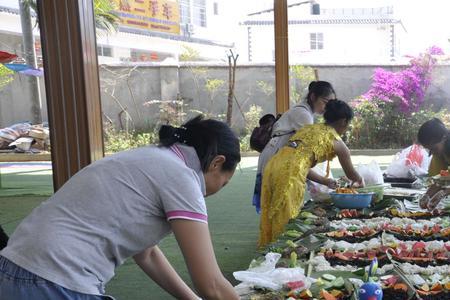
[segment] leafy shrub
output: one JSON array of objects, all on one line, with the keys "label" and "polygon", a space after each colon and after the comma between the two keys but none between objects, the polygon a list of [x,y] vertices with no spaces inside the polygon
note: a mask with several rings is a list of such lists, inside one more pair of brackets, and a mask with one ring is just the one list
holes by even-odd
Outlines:
[{"label": "leafy shrub", "polygon": [[158,139],[156,131],[149,132],[145,133],[129,132],[122,130],[116,130],[109,126],[105,126],[104,131],[105,153],[114,153],[130,149],[148,145],[156,143]]},{"label": "leafy shrub", "polygon": [[347,140],[350,147],[360,149],[364,148],[368,149],[393,148],[403,148],[410,145],[415,141],[419,127],[426,121],[434,117],[439,118],[446,122],[450,122],[450,116],[446,110],[435,112],[430,109],[421,109],[415,112],[408,114],[399,113],[395,106],[395,103],[382,101],[383,100],[375,101],[362,100],[354,109],[355,113],[355,117],[352,122],[351,128],[347,134]]}]

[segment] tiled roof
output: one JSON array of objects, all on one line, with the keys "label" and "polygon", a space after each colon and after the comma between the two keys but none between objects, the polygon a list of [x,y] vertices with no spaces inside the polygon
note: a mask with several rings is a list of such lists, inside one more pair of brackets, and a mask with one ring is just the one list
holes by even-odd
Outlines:
[{"label": "tiled roof", "polygon": [[[0,12],[5,12],[7,13],[19,15],[20,13],[19,9],[11,7],[3,6],[0,5]],[[31,11],[31,16],[36,17],[36,13],[32,10]]]},{"label": "tiled roof", "polygon": [[[317,24],[324,25],[336,25],[359,24],[365,25],[368,24],[400,24],[402,20],[390,18],[341,18],[339,19],[318,19],[296,20],[288,20],[288,25],[313,25]],[[240,23],[241,25],[252,26],[270,26],[274,24],[274,20],[248,20]]]}]

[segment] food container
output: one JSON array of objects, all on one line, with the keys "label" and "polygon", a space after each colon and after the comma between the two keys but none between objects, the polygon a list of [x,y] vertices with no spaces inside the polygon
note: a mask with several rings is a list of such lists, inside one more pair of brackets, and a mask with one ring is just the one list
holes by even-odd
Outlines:
[{"label": "food container", "polygon": [[371,192],[367,193],[349,194],[331,192],[330,194],[332,201],[336,207],[341,208],[356,209],[360,209],[369,207],[372,202],[372,199],[375,193]]},{"label": "food container", "polygon": [[382,185],[376,185],[368,186],[361,188],[359,188],[357,189],[358,193],[368,193],[372,192],[374,193],[373,198],[374,203],[380,202],[383,198],[384,192],[384,185],[380,184]]}]

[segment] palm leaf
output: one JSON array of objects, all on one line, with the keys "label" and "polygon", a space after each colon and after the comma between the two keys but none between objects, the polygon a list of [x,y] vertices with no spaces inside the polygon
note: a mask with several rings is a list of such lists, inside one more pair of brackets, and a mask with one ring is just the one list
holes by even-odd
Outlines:
[{"label": "palm leaf", "polygon": [[[97,29],[101,29],[111,33],[116,31],[120,20],[120,18],[115,11],[117,10],[117,3],[113,0],[94,0],[94,11],[95,25]],[[37,15],[37,4],[36,0],[25,0],[24,3],[29,6],[32,11]],[[36,27],[38,24],[38,18],[36,18]]]}]

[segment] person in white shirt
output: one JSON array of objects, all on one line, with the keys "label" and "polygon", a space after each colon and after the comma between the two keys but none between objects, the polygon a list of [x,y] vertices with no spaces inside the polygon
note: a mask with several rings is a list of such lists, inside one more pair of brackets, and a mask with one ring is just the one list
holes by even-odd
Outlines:
[{"label": "person in white shirt", "polygon": [[[314,81],[309,84],[307,95],[304,102],[291,108],[282,115],[275,123],[273,127],[271,140],[267,144],[259,156],[257,172],[253,197],[252,202],[259,214],[260,210],[260,199],[262,178],[265,166],[273,155],[277,153],[279,149],[285,146],[291,136],[298,130],[304,126],[314,123],[314,114],[323,114],[325,111],[325,107],[328,101],[336,99],[336,94],[332,85],[326,81]],[[323,178],[323,184],[328,186],[334,186],[335,183],[333,179]]]}]

